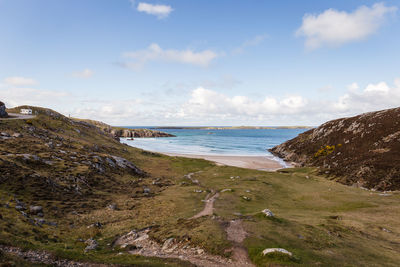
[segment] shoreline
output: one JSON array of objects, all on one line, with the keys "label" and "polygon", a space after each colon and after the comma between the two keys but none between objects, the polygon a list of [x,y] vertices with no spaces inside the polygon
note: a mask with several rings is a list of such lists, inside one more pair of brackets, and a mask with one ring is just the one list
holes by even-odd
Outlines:
[{"label": "shoreline", "polygon": [[214,162],[218,165],[222,165],[238,167],[243,168],[253,169],[267,171],[275,171],[282,168],[286,168],[289,166],[284,166],[278,161],[269,158],[265,156],[243,156],[221,155],[205,155],[189,154],[171,153],[165,152],[160,154],[176,157],[183,157],[190,158],[203,159]]}]

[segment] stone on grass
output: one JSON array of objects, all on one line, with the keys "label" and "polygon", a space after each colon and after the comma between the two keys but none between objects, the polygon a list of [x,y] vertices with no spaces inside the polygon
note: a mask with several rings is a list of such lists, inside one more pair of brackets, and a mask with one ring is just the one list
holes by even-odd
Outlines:
[{"label": "stone on grass", "polygon": [[86,249],[85,247],[85,252],[92,251],[90,250],[95,250],[98,246],[98,245],[97,241],[92,238],[91,238],[87,240],[86,239],[85,244],[87,244]]},{"label": "stone on grass", "polygon": [[148,194],[151,192],[151,189],[147,187],[144,187],[143,189],[143,193]]},{"label": "stone on grass", "polygon": [[110,210],[117,210],[117,205],[114,203],[110,204],[106,207]]},{"label": "stone on grass", "polygon": [[30,206],[30,213],[35,215],[41,213],[43,213],[43,207],[41,206]]},{"label": "stone on grass", "polygon": [[279,253],[286,254],[290,256],[294,255],[290,252],[282,248],[269,248],[264,250],[263,251],[262,253],[264,256],[271,253]]},{"label": "stone on grass", "polygon": [[269,209],[265,209],[261,212],[264,214],[268,217],[274,217],[274,215]]}]

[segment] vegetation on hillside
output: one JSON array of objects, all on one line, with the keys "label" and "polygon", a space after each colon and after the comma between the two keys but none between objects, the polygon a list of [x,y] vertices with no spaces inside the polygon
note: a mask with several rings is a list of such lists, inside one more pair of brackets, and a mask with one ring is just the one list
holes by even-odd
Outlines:
[{"label": "vegetation on hillside", "polygon": [[312,166],[320,168],[320,173],[329,174],[330,178],[348,185],[354,185],[379,190],[400,190],[400,107],[376,112],[367,113],[353,117],[334,120],[301,134],[297,137],[273,148],[271,152],[289,161],[295,162],[302,166]]},{"label": "vegetation on hillside", "polygon": [[[235,266],[237,250],[243,249],[248,252],[250,260],[257,266],[275,265],[292,266],[396,266],[400,260],[400,193],[385,194],[349,187],[327,180],[312,168],[285,169],[277,172],[268,172],[216,165],[206,160],[164,156],[123,145],[93,125],[70,119],[52,110],[33,108],[38,115],[34,119],[0,121],[0,251],[0,262],[22,266],[31,258],[21,259],[3,248],[18,247],[25,251],[47,251],[56,260],[139,266],[191,266],[199,260],[231,259],[230,266]],[[194,216],[204,209],[204,200],[216,195],[212,214],[200,217]],[[291,252],[292,256],[274,253],[263,256],[262,251],[267,248],[283,248]],[[193,254],[170,258],[164,258],[192,248]],[[149,247],[138,247],[138,237],[148,241]],[[152,256],[144,253],[159,247],[163,252]],[[275,217],[268,217],[262,213],[265,208],[271,210]],[[242,233],[242,237],[232,236],[229,230],[235,226],[233,233]],[[42,207],[40,213],[30,207]]]}]

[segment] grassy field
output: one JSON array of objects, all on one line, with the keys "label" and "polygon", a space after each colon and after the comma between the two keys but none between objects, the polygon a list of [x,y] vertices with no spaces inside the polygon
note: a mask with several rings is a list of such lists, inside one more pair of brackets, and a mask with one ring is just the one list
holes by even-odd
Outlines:
[{"label": "grassy field", "polygon": [[[1,141],[0,165],[1,169],[0,198],[0,240],[1,244],[52,252],[55,256],[80,261],[99,262],[143,266],[192,266],[189,262],[172,259],[150,258],[132,255],[121,249],[111,246],[115,239],[133,229],[151,228],[150,237],[162,243],[169,238],[190,240],[191,245],[205,249],[206,253],[229,257],[232,243],[227,240],[226,225],[231,219],[241,219],[245,230],[249,234],[242,244],[248,249],[250,259],[258,266],[397,266],[400,261],[400,193],[383,194],[346,186],[317,175],[316,169],[308,168],[287,169],[276,172],[267,172],[216,165],[206,160],[164,156],[125,146],[103,135],[45,114],[40,114],[37,118],[27,121],[7,121],[0,124],[1,131],[24,133],[24,142],[16,139]],[[105,169],[105,173],[96,173],[93,168],[82,164],[71,164],[71,153],[82,162],[93,154],[104,156],[111,154],[126,158],[148,174],[144,178],[121,170]],[[89,188],[82,188],[82,194],[52,192],[37,179],[27,178],[33,171],[48,179],[63,174],[88,177]],[[57,222],[57,227],[49,225],[34,226],[14,208],[15,198],[31,204],[44,206],[46,220]],[[47,133],[63,137],[62,148],[68,155],[45,147],[44,143],[28,133],[25,126],[33,126],[37,129],[47,129]],[[10,160],[8,154],[25,152],[45,158],[55,154],[62,159],[50,167],[42,164],[21,162],[17,158]],[[204,208],[203,200],[209,192],[222,191],[214,204],[214,215],[188,220]],[[268,256],[262,256],[263,249],[276,247],[285,249],[293,253],[292,257],[275,253]],[[84,253],[85,245],[82,241],[94,237],[100,245],[96,250]],[[0,258],[3,262],[21,263],[9,255],[2,254]],[[276,217],[267,217],[260,212],[264,209],[270,209]],[[184,176],[193,172],[193,176],[200,184],[193,183]],[[111,210],[106,208],[109,203],[115,203],[119,209]],[[151,189],[151,195],[143,195],[143,186]],[[96,222],[101,222],[102,228],[89,227]],[[96,153],[90,149],[93,145],[100,147]],[[5,207],[4,203],[10,203],[10,208]],[[200,194],[194,190],[204,190]]]}]

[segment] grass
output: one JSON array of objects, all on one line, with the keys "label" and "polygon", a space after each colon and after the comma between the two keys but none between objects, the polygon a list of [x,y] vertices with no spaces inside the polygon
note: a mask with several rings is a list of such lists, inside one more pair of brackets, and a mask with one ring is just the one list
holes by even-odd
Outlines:
[{"label": "grass", "polygon": [[[232,244],[227,239],[224,227],[229,220],[238,218],[239,213],[248,236],[244,242],[252,261],[258,266],[264,266],[280,264],[286,266],[396,266],[400,259],[398,252],[400,248],[400,194],[394,193],[388,196],[343,185],[327,179],[317,174],[317,170],[312,168],[297,168],[268,172],[216,165],[206,160],[164,156],[125,146],[100,133],[47,116],[43,111],[28,124],[38,129],[50,129],[47,135],[63,137],[62,150],[76,153],[76,161],[81,162],[94,154],[102,156],[115,155],[128,159],[147,173],[145,178],[107,167],[102,175],[83,164],[74,165],[69,156],[47,148],[44,141],[29,137],[24,120],[0,122],[1,131],[20,132],[24,134],[24,143],[14,139],[0,143],[0,170],[4,176],[0,186],[0,239],[2,243],[29,249],[41,249],[49,251],[59,257],[83,261],[145,266],[190,266],[188,262],[135,256],[110,246],[116,238],[132,230],[152,226],[151,237],[162,243],[168,238],[187,239],[195,246],[201,247],[208,253],[229,256],[227,250]],[[3,204],[8,202],[13,203],[14,196],[28,204],[43,205],[46,220],[58,222],[58,227],[45,225],[41,227],[33,226],[15,208],[5,208]],[[83,196],[66,192],[56,193],[39,178],[28,178],[34,172],[49,178],[59,177],[61,184],[66,187],[71,183],[65,176],[85,176],[91,187],[82,187]],[[51,166],[8,158],[7,153],[26,153],[26,151],[44,158],[56,155],[64,160]],[[232,189],[222,193],[214,204],[214,216],[187,220],[204,208],[203,200],[210,190],[219,191],[224,189]],[[262,256],[263,249],[276,247],[286,249],[293,253],[293,257],[277,254]],[[85,243],[78,241],[94,237],[100,244],[96,251],[84,253]],[[272,218],[266,217],[260,212],[267,207],[276,215]],[[200,185],[193,184],[184,175],[194,173],[193,178],[198,180]],[[152,195],[146,197],[142,192],[144,186],[151,188]],[[20,261],[8,255],[2,254],[2,261]],[[109,203],[117,203],[118,210],[113,211],[106,208]],[[102,228],[87,227],[96,222],[101,222]],[[194,193],[195,189],[202,189],[206,192]],[[244,200],[243,196],[249,197],[249,201]],[[160,181],[160,186],[153,181]]]}]

